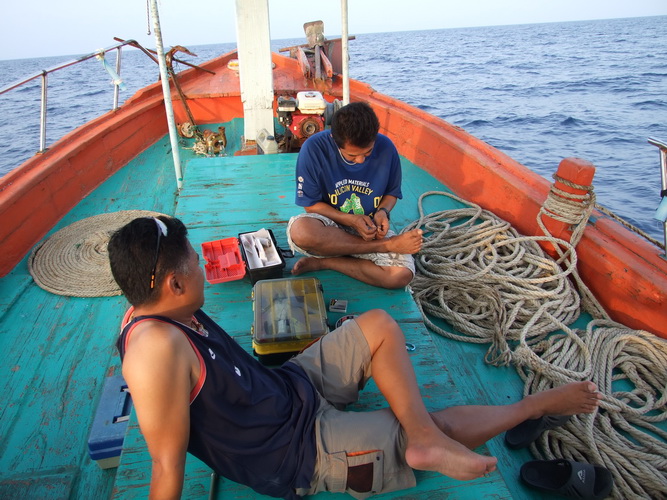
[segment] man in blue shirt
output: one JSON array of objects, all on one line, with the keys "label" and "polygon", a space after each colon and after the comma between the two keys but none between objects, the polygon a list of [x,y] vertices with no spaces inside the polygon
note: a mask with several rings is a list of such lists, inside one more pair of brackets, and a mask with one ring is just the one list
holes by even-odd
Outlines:
[{"label": "man in blue shirt", "polygon": [[288,241],[292,250],[307,255],[295,264],[292,273],[296,275],[321,269],[335,270],[369,284],[387,288],[402,288],[411,281],[415,270],[412,255],[422,248],[422,230],[416,229],[397,236],[389,228],[390,212],[401,196],[401,166],[397,151],[390,139],[379,133],[379,120],[368,104],[357,102],[346,105],[334,114],[330,130],[326,130],[311,137],[305,142],[298,157],[296,171],[296,204],[305,208],[305,213],[293,217],[288,224]]}]

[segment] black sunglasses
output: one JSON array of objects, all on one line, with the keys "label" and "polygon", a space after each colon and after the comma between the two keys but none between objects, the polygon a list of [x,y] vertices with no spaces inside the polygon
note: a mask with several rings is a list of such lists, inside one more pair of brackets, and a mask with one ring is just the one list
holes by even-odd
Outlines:
[{"label": "black sunglasses", "polygon": [[154,264],[151,273],[150,289],[153,289],[155,285],[155,278],[158,261],[161,238],[167,236],[168,230],[166,225],[161,219],[153,218],[156,224],[157,228],[157,240],[155,254]]}]

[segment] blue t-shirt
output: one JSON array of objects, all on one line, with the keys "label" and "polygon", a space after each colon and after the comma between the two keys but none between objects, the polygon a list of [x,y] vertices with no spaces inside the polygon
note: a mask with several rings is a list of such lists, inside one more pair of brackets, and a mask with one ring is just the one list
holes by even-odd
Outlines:
[{"label": "blue t-shirt", "polygon": [[315,433],[315,417],[319,402],[319,397],[313,385],[299,366],[289,362],[277,369],[270,369],[262,365],[242,348],[218,325],[201,310],[194,315],[208,331],[207,337],[169,318],[158,316],[137,317],[125,326],[116,344],[123,360],[128,335],[137,323],[147,320],[167,322],[180,328],[187,337],[204,366],[190,403],[190,433],[188,451],[224,477],[248,486],[262,494],[294,500],[298,498],[295,488],[308,488],[313,475],[316,458]]},{"label": "blue t-shirt", "polygon": [[298,156],[296,170],[296,204],[303,207],[308,207],[320,202],[324,202],[345,213],[373,215],[383,196],[388,195],[401,199],[401,170],[400,161],[396,148],[388,137],[378,133],[372,152],[363,163],[350,165],[344,161],[331,135],[330,130],[325,130],[314,135],[305,141]]}]

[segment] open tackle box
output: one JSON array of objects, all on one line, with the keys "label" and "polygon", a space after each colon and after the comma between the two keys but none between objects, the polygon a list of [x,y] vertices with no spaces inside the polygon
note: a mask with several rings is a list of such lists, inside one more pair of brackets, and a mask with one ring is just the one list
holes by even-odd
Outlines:
[{"label": "open tackle box", "polygon": [[279,248],[272,231],[263,228],[257,231],[239,233],[237,238],[233,237],[202,243],[202,251],[205,262],[205,270],[207,281],[212,284],[241,279],[246,275],[253,285],[257,280],[278,278],[282,277],[286,263],[284,257],[285,251]]},{"label": "open tackle box", "polygon": [[253,301],[254,319],[252,330],[252,344],[254,353],[263,364],[280,364],[328,332],[326,312],[321,283],[317,278],[288,278],[284,279],[260,280],[254,284],[252,297]]}]

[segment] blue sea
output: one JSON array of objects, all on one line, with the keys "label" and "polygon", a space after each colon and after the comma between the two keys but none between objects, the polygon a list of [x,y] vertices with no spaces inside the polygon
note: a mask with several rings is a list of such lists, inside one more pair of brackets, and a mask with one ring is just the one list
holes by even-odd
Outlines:
[{"label": "blue sea", "polygon": [[[549,180],[563,158],[573,156],[589,160],[598,167],[594,183],[598,202],[661,241],[663,225],[652,217],[660,200],[660,158],[658,149],[647,142],[649,136],[667,142],[667,16],[607,20],[366,34],[356,34],[350,45],[350,76],[368,83],[376,90],[409,103],[461,127],[519,161]],[[84,122],[111,108],[113,87],[100,61],[92,59],[49,76],[49,98],[47,140],[49,144]],[[39,149],[39,121],[40,79],[0,96],[0,175],[4,175]],[[121,94],[121,103],[138,89],[158,78],[157,66],[139,51],[124,50],[122,74],[127,87]],[[72,56],[0,61],[0,89],[22,78],[73,59]],[[195,64],[235,48],[234,43],[187,47],[199,57],[189,59]],[[273,50],[305,42],[303,38],[272,41]],[[114,66],[116,56],[109,54],[106,59]]]}]

